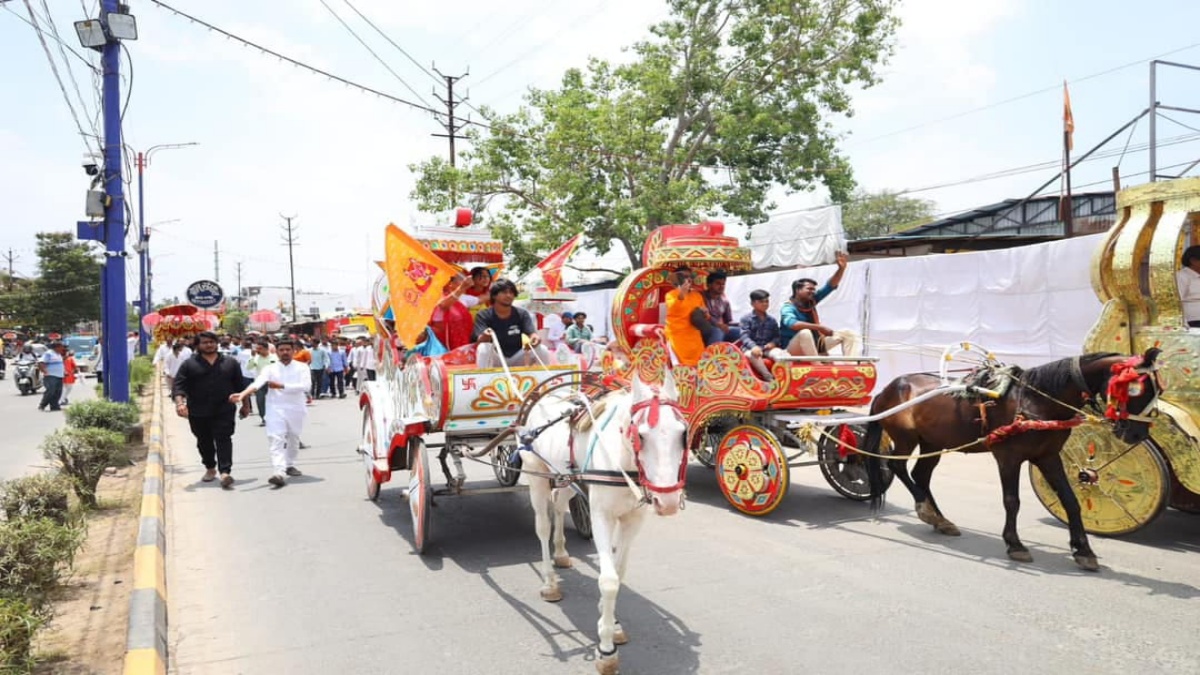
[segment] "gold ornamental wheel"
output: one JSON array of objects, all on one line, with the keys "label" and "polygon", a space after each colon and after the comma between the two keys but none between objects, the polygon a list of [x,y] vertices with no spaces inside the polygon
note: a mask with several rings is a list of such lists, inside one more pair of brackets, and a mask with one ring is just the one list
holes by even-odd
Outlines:
[{"label": "gold ornamental wheel", "polygon": [[[1085,529],[1088,533],[1105,536],[1124,535],[1137,530],[1155,518],[1165,507],[1170,489],[1170,480],[1167,464],[1158,446],[1151,440],[1132,446],[1116,437],[1107,426],[1087,425],[1079,427],[1073,432],[1062,450],[1063,462],[1068,479],[1079,502]],[[1067,516],[1059,498],[1037,468],[1030,465],[1030,480],[1038,498],[1051,514],[1064,523],[1068,521]]]}]

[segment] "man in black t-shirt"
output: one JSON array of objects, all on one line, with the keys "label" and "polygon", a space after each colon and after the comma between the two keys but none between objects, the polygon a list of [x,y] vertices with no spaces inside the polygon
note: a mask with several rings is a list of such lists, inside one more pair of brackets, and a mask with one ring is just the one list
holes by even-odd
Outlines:
[{"label": "man in black t-shirt", "polygon": [[501,358],[510,366],[524,366],[550,363],[550,355],[540,340],[531,313],[513,305],[517,292],[515,284],[508,279],[501,279],[492,284],[489,293],[491,301],[490,306],[478,312],[474,320],[473,338],[478,344],[476,365],[481,368],[497,368],[501,366]]},{"label": "man in black t-shirt", "polygon": [[[197,441],[197,447],[206,471],[201,480],[207,483],[215,480],[219,471],[222,488],[231,489],[234,481],[231,476],[232,458],[232,438],[235,428],[236,405],[229,398],[241,390],[243,383],[240,365],[235,358],[220,354],[217,335],[208,330],[199,334],[196,353],[181,365],[173,380],[172,399],[176,402],[176,414],[188,419],[191,430]],[[248,413],[248,401],[241,414],[244,418]]]}]

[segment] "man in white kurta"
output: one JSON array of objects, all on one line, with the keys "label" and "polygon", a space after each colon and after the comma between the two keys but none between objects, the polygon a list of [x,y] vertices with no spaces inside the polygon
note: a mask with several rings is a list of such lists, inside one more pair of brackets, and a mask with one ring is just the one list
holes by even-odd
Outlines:
[{"label": "man in white kurta", "polygon": [[276,346],[276,354],[278,361],[261,370],[254,381],[246,390],[236,395],[237,401],[243,403],[244,414],[248,414],[249,396],[262,387],[268,388],[265,422],[274,474],[268,479],[269,483],[278,487],[285,485],[288,476],[298,476],[303,475],[295,465],[298,452],[300,435],[307,416],[307,396],[311,386],[310,367],[306,364],[293,360],[295,344],[288,340],[282,340]]}]

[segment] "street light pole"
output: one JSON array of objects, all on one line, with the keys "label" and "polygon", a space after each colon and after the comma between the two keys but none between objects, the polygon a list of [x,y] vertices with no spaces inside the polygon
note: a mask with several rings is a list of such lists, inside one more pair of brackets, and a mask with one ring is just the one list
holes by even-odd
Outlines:
[{"label": "street light pole", "polygon": [[141,322],[152,309],[149,248],[149,230],[145,225],[144,202],[144,170],[156,150],[185,148],[198,145],[197,141],[177,144],[163,144],[152,146],[143,153],[139,152],[137,156],[139,213],[138,219],[139,229],[138,247],[140,272],[139,281],[139,353],[145,356],[148,352],[148,334]]},{"label": "street light pole", "polygon": [[[102,65],[104,128],[104,181],[107,198],[106,203],[104,239],[106,245],[103,275],[105,296],[103,349],[104,357],[104,390],[109,399],[116,402],[127,402],[129,398],[127,344],[126,339],[127,305],[125,281],[125,202],[122,165],[123,153],[121,117],[120,74],[120,41],[110,36],[102,46]],[[118,0],[102,0],[102,16],[107,23],[109,17],[120,12]]]}]

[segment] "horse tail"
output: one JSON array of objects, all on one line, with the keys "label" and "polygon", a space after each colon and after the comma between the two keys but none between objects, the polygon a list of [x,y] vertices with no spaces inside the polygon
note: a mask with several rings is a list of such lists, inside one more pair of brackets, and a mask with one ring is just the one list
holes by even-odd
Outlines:
[{"label": "horse tail", "polygon": [[877,456],[880,452],[883,430],[882,424],[876,420],[868,423],[863,442],[863,450],[866,454],[866,467],[870,492],[869,504],[872,512],[877,512],[882,508],[885,498],[884,460]]}]

